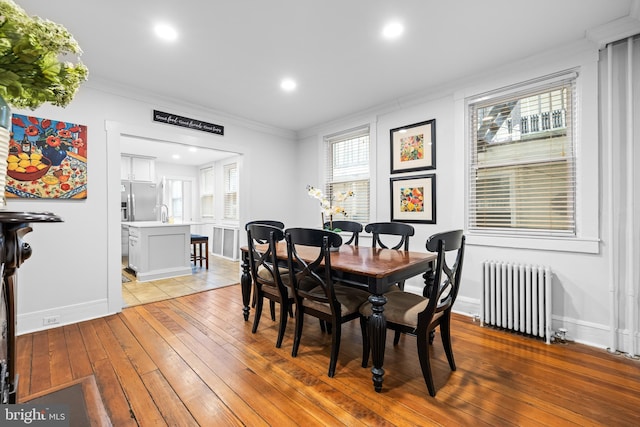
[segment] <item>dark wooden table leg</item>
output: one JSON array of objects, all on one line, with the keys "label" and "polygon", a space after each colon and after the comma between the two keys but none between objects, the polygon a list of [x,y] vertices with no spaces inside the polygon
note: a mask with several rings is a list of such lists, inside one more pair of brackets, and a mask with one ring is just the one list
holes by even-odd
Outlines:
[{"label": "dark wooden table leg", "polygon": [[242,267],[241,284],[243,307],[243,312],[244,320],[248,322],[250,310],[251,286],[251,282],[250,269],[246,251],[244,252],[242,254]]},{"label": "dark wooden table leg", "polygon": [[372,305],[372,314],[368,321],[369,333],[373,365],[371,372],[374,388],[376,392],[381,392],[384,373],[383,365],[384,359],[384,354],[386,343],[386,320],[383,314],[384,309],[384,305],[387,301],[385,295],[370,295],[369,300]]}]

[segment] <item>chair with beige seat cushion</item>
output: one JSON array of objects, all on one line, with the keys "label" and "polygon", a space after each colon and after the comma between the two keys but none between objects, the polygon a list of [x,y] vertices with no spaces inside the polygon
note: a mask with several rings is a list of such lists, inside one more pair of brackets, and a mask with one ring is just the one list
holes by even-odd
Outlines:
[{"label": "chair with beige seat cushion", "polygon": [[[271,304],[280,303],[280,314],[278,334],[276,347],[281,347],[289,313],[293,313],[291,307],[294,302],[293,294],[288,285],[288,270],[284,267],[278,267],[276,256],[276,243],[284,240],[284,233],[282,229],[268,225],[254,224],[247,224],[248,253],[250,272],[254,283],[256,307],[252,332],[256,333],[261,317],[264,297],[268,299]],[[272,320],[275,320],[274,305],[272,305]]]},{"label": "chair with beige seat cushion", "polygon": [[[384,307],[384,314],[388,328],[393,330],[415,335],[417,340],[417,349],[424,379],[431,396],[435,396],[436,392],[431,372],[429,357],[429,347],[431,331],[439,326],[442,341],[451,370],[455,371],[456,367],[453,355],[450,335],[451,311],[458,293],[461,277],[465,243],[465,238],[461,229],[432,235],[427,241],[426,246],[428,251],[437,252],[437,260],[433,276],[434,280],[428,291],[428,297],[418,295],[403,291],[389,292],[385,294],[387,301]],[[363,367],[367,366],[370,349],[368,338],[365,334],[363,341]],[[361,305],[360,312],[366,320],[372,315],[372,305],[368,302]],[[454,260],[451,264],[447,262],[447,255],[449,251],[449,261]]]},{"label": "chair with beige seat cushion", "polygon": [[[268,225],[284,230],[284,223],[278,220],[253,220],[245,223],[245,230],[248,230],[248,226],[255,224],[264,225]],[[271,315],[272,319],[275,319],[275,303],[271,300],[270,307]],[[256,306],[256,296],[254,292],[251,306],[254,307]],[[261,243],[266,243],[265,241]]]},{"label": "chair with beige seat cushion", "polygon": [[[367,291],[346,286],[333,281],[331,274],[331,254],[330,247],[338,247],[343,243],[340,235],[332,231],[306,228],[293,228],[285,230],[285,238],[287,243],[289,274],[294,293],[296,305],[295,317],[296,322],[292,357],[297,356],[302,334],[304,318],[306,314],[317,318],[332,326],[332,341],[328,377],[334,377],[339,352],[341,336],[341,325],[351,320],[360,318],[359,307],[368,299],[369,295]],[[303,259],[299,253],[300,246],[316,248],[313,260]]]}]

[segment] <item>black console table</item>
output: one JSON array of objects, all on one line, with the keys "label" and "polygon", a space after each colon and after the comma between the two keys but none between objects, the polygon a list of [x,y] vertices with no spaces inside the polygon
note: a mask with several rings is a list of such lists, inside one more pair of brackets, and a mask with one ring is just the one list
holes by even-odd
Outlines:
[{"label": "black console table", "polygon": [[39,213],[0,211],[0,272],[2,276],[2,291],[0,295],[0,326],[1,330],[0,345],[0,403],[5,404],[17,403],[17,396],[18,376],[15,369],[16,361],[16,312],[15,289],[17,283],[15,274],[20,265],[31,256],[32,252],[30,245],[22,240],[24,236],[32,230],[29,223],[42,222],[63,222],[60,217],[51,213]]}]

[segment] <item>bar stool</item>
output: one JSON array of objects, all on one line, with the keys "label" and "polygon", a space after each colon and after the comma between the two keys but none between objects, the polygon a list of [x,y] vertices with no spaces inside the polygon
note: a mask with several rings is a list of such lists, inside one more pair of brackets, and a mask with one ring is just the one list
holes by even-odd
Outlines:
[{"label": "bar stool", "polygon": [[[191,234],[191,243],[192,247],[191,260],[195,265],[198,261],[201,268],[202,266],[202,261],[204,260],[207,271],[208,269],[208,256],[209,252],[208,247],[208,236],[201,235],[195,234]],[[204,255],[203,252],[203,243],[205,247]]]}]

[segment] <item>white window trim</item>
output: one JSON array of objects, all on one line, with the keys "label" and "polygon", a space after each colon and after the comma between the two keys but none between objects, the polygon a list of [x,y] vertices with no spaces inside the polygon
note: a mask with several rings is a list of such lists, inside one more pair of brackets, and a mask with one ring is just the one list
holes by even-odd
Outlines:
[{"label": "white window trim", "polygon": [[327,174],[326,137],[344,132],[349,129],[354,129],[369,126],[369,166],[370,170],[369,177],[369,222],[373,222],[377,221],[377,172],[378,167],[377,148],[377,118],[375,116],[366,120],[345,124],[324,129],[317,134],[317,150],[319,162],[318,178],[318,182],[325,183],[327,179]]},{"label": "white window trim", "polygon": [[[598,72],[597,58],[590,57],[584,63],[572,70],[578,72],[576,84],[576,157],[576,237],[552,237],[520,236],[504,234],[490,234],[479,231],[466,230],[466,243],[470,245],[572,252],[581,253],[600,253],[599,222],[599,206],[600,200],[599,171]],[[467,99],[474,98],[478,94],[517,84],[518,80],[462,91],[455,94],[455,121],[460,132],[456,134],[457,143],[464,147],[465,159],[465,229],[469,220],[468,210],[470,157],[468,152],[469,116]],[[532,80],[545,74],[539,74],[520,81]]]}]

